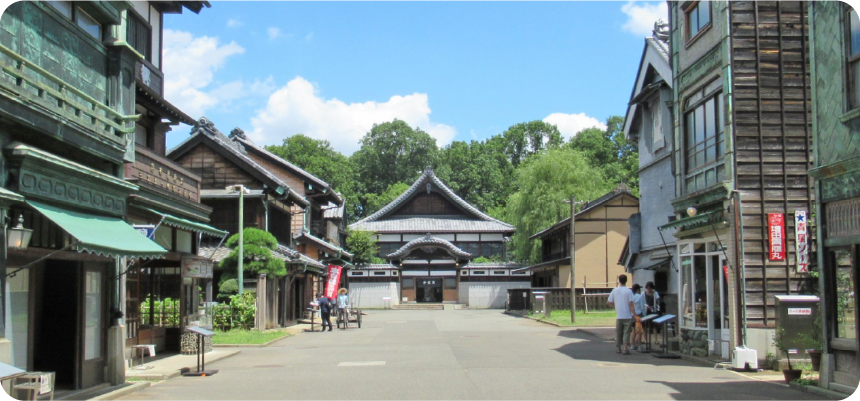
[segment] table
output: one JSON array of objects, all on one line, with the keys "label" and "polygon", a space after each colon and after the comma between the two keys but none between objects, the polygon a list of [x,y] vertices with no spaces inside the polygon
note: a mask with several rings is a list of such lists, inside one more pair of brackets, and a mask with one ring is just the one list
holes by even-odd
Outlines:
[{"label": "table", "polygon": [[[26,390],[29,394],[27,399],[33,401],[37,400],[39,395],[50,393],[50,400],[53,400],[54,396],[54,380],[55,372],[26,372],[25,374],[14,377],[15,382],[12,387],[13,390]],[[21,380],[25,381],[23,383],[19,382]]]},{"label": "table", "polygon": [[150,357],[155,357],[155,344],[139,344],[132,346],[132,364],[134,359],[134,355],[140,350],[141,360],[140,358],[141,363],[130,369],[140,370],[149,369],[153,367],[145,365],[145,353],[148,352]]}]

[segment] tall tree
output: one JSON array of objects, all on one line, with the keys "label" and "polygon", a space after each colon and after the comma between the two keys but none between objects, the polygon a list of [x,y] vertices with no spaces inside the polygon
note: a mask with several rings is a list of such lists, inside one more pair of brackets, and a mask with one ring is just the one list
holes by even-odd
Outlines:
[{"label": "tall tree", "polygon": [[295,134],[283,140],[281,145],[265,146],[268,151],[296,165],[330,184],[333,190],[341,193],[346,203],[346,211],[348,222],[356,216],[360,192],[358,186],[357,177],[352,165],[347,157],[331,147],[330,141],[320,140],[308,137],[302,134]]},{"label": "tall tree", "polygon": [[513,167],[505,155],[503,147],[497,146],[500,142],[480,141],[472,141],[468,143],[460,141],[456,141],[440,150],[439,165],[435,173],[459,196],[482,211],[487,211],[492,208],[504,203],[510,194],[513,171]]},{"label": "tall tree", "polygon": [[[530,236],[570,216],[570,205],[564,202],[575,194],[579,200],[595,199],[613,188],[605,179],[601,171],[590,165],[585,155],[579,151],[566,147],[549,149],[532,157],[515,172],[515,185],[519,189],[508,198],[504,220],[514,225],[518,229],[512,238],[512,247],[515,258],[522,263],[536,263],[540,256],[540,241],[529,241]],[[499,210],[493,210],[494,216]]]},{"label": "tall tree", "polygon": [[[438,150],[435,139],[420,129],[414,129],[402,120],[396,120],[374,125],[370,131],[360,140],[361,148],[350,157],[362,189],[365,194],[380,194],[391,185],[400,182],[412,182],[428,166],[435,166]],[[367,206],[366,201],[362,200],[362,208]],[[362,209],[361,214],[366,217],[367,212]]]},{"label": "tall tree", "polygon": [[560,146],[564,141],[557,127],[554,125],[538,120],[528,122],[515,124],[502,133],[500,139],[504,144],[504,150],[513,166],[517,167],[530,156],[540,152],[544,149]]},{"label": "tall tree", "polygon": [[363,196],[366,203],[364,217],[366,217],[381,209],[386,205],[398,197],[407,190],[408,190],[411,185],[400,182],[391,185],[384,191],[380,194],[368,193]]},{"label": "tall tree", "polygon": [[623,118],[619,116],[612,116],[607,119],[607,129],[592,128],[584,129],[571,138],[568,144],[570,148],[578,150],[587,157],[591,165],[600,169],[604,174],[607,180],[614,185],[620,183],[626,183],[634,194],[638,194],[638,149],[637,144],[626,140],[623,131]]},{"label": "tall tree", "polygon": [[370,231],[360,230],[349,230],[349,234],[346,240],[346,249],[353,254],[353,263],[357,265],[376,263],[385,263],[385,260],[378,257],[379,247],[375,232]]}]

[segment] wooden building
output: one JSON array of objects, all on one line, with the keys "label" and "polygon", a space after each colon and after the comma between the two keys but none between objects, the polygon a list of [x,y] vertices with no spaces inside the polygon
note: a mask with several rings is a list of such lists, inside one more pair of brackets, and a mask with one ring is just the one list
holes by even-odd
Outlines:
[{"label": "wooden building", "polygon": [[848,394],[856,392],[860,376],[860,334],[857,323],[860,319],[857,306],[858,268],[860,256],[860,85],[860,21],[857,10],[842,2],[809,2],[810,45],[812,81],[812,119],[814,140],[816,144],[815,165],[808,173],[816,179],[815,196],[818,223],[821,227],[817,241],[821,301],[823,350],[818,386]]},{"label": "wooden building", "polygon": [[[618,264],[618,258],[624,247],[629,231],[628,218],[638,212],[639,199],[627,190],[626,185],[585,204],[575,216],[575,243],[576,288],[596,289],[603,290],[615,288],[617,276],[625,272],[624,267]],[[571,288],[570,249],[570,233],[571,219],[567,218],[531,236],[529,240],[541,240],[541,262],[518,270],[532,272],[531,287],[554,287]]]},{"label": "wooden building", "polygon": [[471,263],[472,258],[482,257],[504,260],[506,239],[515,231],[513,226],[490,217],[461,199],[435,175],[432,169],[427,168],[419,178],[400,196],[377,212],[349,226],[354,229],[376,232],[380,247],[379,257],[389,260],[389,264],[358,266],[348,273],[353,302],[365,307],[376,307],[412,303],[458,303],[477,308],[503,308],[508,289],[528,287],[530,278],[526,272],[513,273],[519,265],[508,263]]},{"label": "wooden building", "polygon": [[[683,1],[670,3],[672,84],[673,158],[676,194],[671,202],[673,212],[661,229],[675,231],[677,249],[680,349],[685,354],[730,358],[733,347],[745,345],[756,350],[760,360],[775,351],[772,344],[775,322],[775,294],[798,294],[809,274],[797,272],[795,237],[795,212],[812,213],[812,181],[805,172],[812,166],[812,155],[807,3],[794,1],[768,2]],[[768,240],[771,232],[780,234],[786,243]]]},{"label": "wooden building", "polygon": [[192,1],[141,3],[151,21],[138,26],[132,2],[22,2],[10,5],[0,18],[0,61],[5,79],[0,80],[0,149],[0,209],[0,217],[8,212],[14,222],[4,231],[15,232],[18,222],[32,233],[28,248],[24,242],[9,250],[3,237],[0,265],[5,269],[0,278],[0,287],[5,288],[0,323],[0,344],[2,361],[26,370],[56,372],[56,391],[70,391],[126,382],[121,290],[115,278],[143,260],[162,256],[168,251],[144,236],[123,220],[129,211],[129,200],[140,188],[124,179],[124,166],[135,161],[134,136],[138,93],[135,82],[135,67],[158,56],[152,49],[152,43],[160,43],[162,13],[179,13],[185,8],[197,13],[209,3]]}]

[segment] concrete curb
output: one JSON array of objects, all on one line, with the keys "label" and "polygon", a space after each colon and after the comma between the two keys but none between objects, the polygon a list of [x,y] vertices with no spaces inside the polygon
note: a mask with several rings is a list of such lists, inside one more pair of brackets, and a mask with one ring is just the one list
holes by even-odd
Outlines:
[{"label": "concrete curb", "polygon": [[289,333],[289,335],[274,339],[265,343],[259,344],[212,344],[212,348],[253,348],[266,347],[276,342],[280,341],[298,334],[299,333]]},{"label": "concrete curb", "polygon": [[[155,381],[159,381],[168,380],[182,375],[179,369],[167,374],[153,374],[149,375],[143,374],[131,376],[136,379],[142,380]],[[206,358],[206,364],[213,363],[222,360],[240,353],[242,351],[237,349],[232,352],[228,352],[220,356],[210,358]]]},{"label": "concrete curb", "polygon": [[126,395],[137,392],[151,385],[151,383],[147,381],[142,382],[138,382],[134,383],[129,386],[100,395],[89,399],[90,400],[113,400]]},{"label": "concrete curb", "polygon": [[816,386],[806,386],[795,383],[788,383],[789,387],[801,391],[807,392],[826,397],[831,399],[835,399],[839,400],[848,398],[851,395],[842,393],[837,391],[826,389]]}]

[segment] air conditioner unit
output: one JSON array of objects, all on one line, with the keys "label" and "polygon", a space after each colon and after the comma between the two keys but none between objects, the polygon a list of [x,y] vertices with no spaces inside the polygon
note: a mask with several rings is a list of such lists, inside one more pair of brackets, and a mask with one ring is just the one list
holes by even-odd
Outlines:
[{"label": "air conditioner unit", "polygon": [[757,351],[754,349],[750,349],[745,347],[736,347],[733,352],[732,363],[732,367],[737,370],[742,370],[747,368],[757,370],[758,366]]}]

